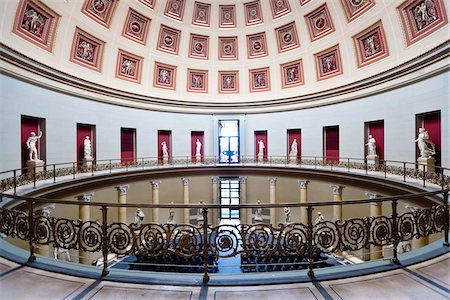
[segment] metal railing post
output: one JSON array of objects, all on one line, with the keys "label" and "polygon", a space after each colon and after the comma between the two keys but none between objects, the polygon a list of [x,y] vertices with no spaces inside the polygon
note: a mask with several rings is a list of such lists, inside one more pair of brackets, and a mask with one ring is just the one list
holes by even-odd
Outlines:
[{"label": "metal railing post", "polygon": [[444,191],[443,197],[445,213],[444,211],[445,220],[445,224],[444,233],[445,234],[444,239],[444,246],[450,246],[449,241],[449,228],[450,224],[449,217],[449,207],[448,202],[449,190],[447,189],[448,190]]},{"label": "metal railing post", "polygon": [[15,169],[13,172],[13,176],[14,178],[13,183],[14,195],[16,195],[17,183],[17,172]]},{"label": "metal railing post", "polygon": [[109,163],[109,172],[111,175],[112,171],[112,163],[110,158]]},{"label": "metal railing post", "polygon": [[318,158],[314,157],[314,166],[316,170],[317,168],[317,159]]},{"label": "metal railing post", "polygon": [[34,166],[33,177],[33,188],[36,188],[36,166]]},{"label": "metal railing post", "polygon": [[73,172],[73,179],[77,178],[75,176],[76,171],[75,168],[75,162],[73,162],[73,167],[72,165],[73,170],[72,174]]},{"label": "metal railing post", "polygon": [[208,210],[207,208],[203,208],[202,212],[203,216],[203,234],[204,238],[203,245],[203,270],[204,268],[203,282],[206,283],[209,281],[208,268],[208,251],[209,245],[208,232],[207,227],[208,229]]},{"label": "metal railing post", "polygon": [[57,165],[53,164],[53,182],[56,183],[56,166]]},{"label": "metal railing post", "polygon": [[385,160],[384,163],[384,178],[387,178],[387,165]]},{"label": "metal railing post", "polygon": [[400,237],[398,231],[398,218],[397,209],[398,199],[393,199],[392,202],[392,229],[393,249],[393,258],[391,259],[392,263],[396,264],[400,264],[398,257],[397,247],[399,243],[400,239]]},{"label": "metal railing post", "polygon": [[368,175],[368,164],[367,159],[364,163],[365,167],[365,175]]},{"label": "metal railing post", "polygon": [[108,252],[109,248],[108,235],[107,228],[108,230],[107,217],[107,211],[108,207],[107,206],[103,206],[101,207],[102,217],[102,247],[103,263],[102,276],[105,276],[109,274],[108,265]]},{"label": "metal railing post", "polygon": [[36,259],[36,257],[34,253],[34,248],[35,246],[33,242],[34,240],[34,214],[34,201],[31,201],[29,204],[29,216],[28,214],[29,230],[28,235],[29,245],[30,255],[28,259],[28,262],[34,262]]},{"label": "metal railing post", "polygon": [[315,277],[313,269],[313,255],[314,251],[313,246],[313,233],[312,214],[313,208],[311,205],[307,205],[307,214],[308,222],[307,226],[308,240],[307,238],[308,245],[307,249],[308,253],[308,273],[307,273],[310,278],[314,278]]},{"label": "metal railing post", "polygon": [[423,165],[423,187],[426,187],[426,174],[427,176],[426,171],[426,165]]},{"label": "metal railing post", "polygon": [[348,173],[350,173],[350,158],[347,159]]},{"label": "metal railing post", "polygon": [[92,161],[91,168],[91,176],[94,176],[94,166],[96,166],[96,161]]},{"label": "metal railing post", "polygon": [[406,162],[403,162],[403,182],[406,182]]}]

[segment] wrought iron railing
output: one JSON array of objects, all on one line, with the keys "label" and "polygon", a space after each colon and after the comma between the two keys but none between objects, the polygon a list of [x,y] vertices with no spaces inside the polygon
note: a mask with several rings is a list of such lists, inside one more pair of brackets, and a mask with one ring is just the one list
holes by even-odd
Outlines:
[{"label": "wrought iron railing", "polygon": [[[26,197],[5,194],[1,194],[2,198],[14,199],[26,203],[27,209],[23,211],[19,210],[0,208],[0,232],[8,236],[28,241],[30,251],[29,262],[36,260],[35,249],[37,245],[51,245],[59,248],[102,253],[103,261],[102,275],[108,274],[108,254],[129,255],[147,258],[164,257],[171,255],[178,257],[199,259],[203,272],[203,281],[208,281],[212,265],[208,257],[213,250],[220,257],[234,257],[238,255],[245,258],[252,257],[260,258],[275,257],[302,257],[307,265],[308,275],[314,278],[314,269],[317,253],[328,253],[366,249],[375,246],[393,245],[393,263],[399,263],[397,246],[400,242],[444,232],[445,242],[448,246],[449,220],[448,189],[438,191],[369,199],[342,201],[343,206],[365,203],[381,202],[390,204],[392,214],[387,216],[373,216],[340,220],[313,222],[312,216],[314,209],[325,206],[336,206],[337,202],[296,203],[224,205],[198,204],[129,204],[107,203],[83,203],[72,201]],[[287,206],[306,208],[307,223],[262,224],[220,225],[212,225],[210,214],[211,210],[224,208],[237,209],[282,208]],[[108,209],[118,207],[135,208],[200,209],[202,221],[200,225],[146,223],[142,224],[111,221],[108,215]],[[38,208],[48,203],[71,205],[87,205],[101,208],[102,220],[94,221],[73,220],[65,218],[51,217],[36,213]],[[436,205],[431,207],[401,214],[398,213],[398,202],[431,197],[436,200]]]},{"label": "wrought iron railing", "polygon": [[49,181],[56,183],[59,179],[66,180],[70,178],[76,179],[82,177],[108,173],[144,170],[155,168],[164,168],[236,165],[249,166],[280,166],[296,168],[323,168],[335,171],[353,173],[362,171],[366,174],[377,172],[387,178],[392,175],[401,177],[405,183],[409,179],[420,180],[425,188],[427,183],[436,184],[444,188],[450,186],[450,168],[436,166],[433,172],[429,171],[425,165],[416,163],[387,160],[380,160],[378,165],[367,163],[366,159],[354,158],[341,158],[337,160],[327,160],[319,156],[304,156],[294,161],[290,160],[289,156],[270,156],[259,162],[255,156],[240,156],[240,164],[220,162],[218,157],[204,157],[200,163],[190,156],[183,157],[171,157],[165,165],[161,159],[149,157],[138,158],[132,162],[123,162],[119,159],[110,159],[94,160],[90,166],[83,166],[83,161],[75,162],[47,164],[40,171],[37,167],[33,172],[27,172],[27,168],[16,169],[0,172],[0,192],[12,190],[15,195],[17,187],[32,184],[34,188],[38,182]]}]

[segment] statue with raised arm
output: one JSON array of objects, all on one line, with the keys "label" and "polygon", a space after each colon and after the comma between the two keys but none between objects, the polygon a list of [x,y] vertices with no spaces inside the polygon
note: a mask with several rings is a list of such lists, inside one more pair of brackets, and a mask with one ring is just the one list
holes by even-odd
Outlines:
[{"label": "statue with raised arm", "polygon": [[364,145],[368,146],[368,155],[373,156],[377,155],[376,152],[376,142],[375,138],[372,137],[372,135],[369,135],[368,138],[368,143]]},{"label": "statue with raised arm", "polygon": [[197,156],[201,156],[201,150],[202,144],[198,138],[196,141],[196,148],[195,155]]},{"label": "statue with raised arm", "polygon": [[294,139],[291,145],[291,147],[289,155],[292,157],[297,157],[298,153],[298,144],[296,139]]},{"label": "statue with raised arm", "polygon": [[35,132],[31,132],[29,137],[26,142],[27,147],[29,150],[29,160],[32,161],[39,161],[39,158],[37,149],[36,144],[38,140],[42,137],[42,131],[40,131],[39,136],[38,135],[37,137]]},{"label": "statue with raised arm", "polygon": [[89,136],[86,136],[85,140],[84,141],[84,158],[87,159],[92,159],[92,148],[91,141]]},{"label": "statue with raised arm", "polygon": [[417,145],[420,151],[421,157],[422,158],[430,158],[433,156],[432,155],[436,154],[435,148],[435,144],[429,139],[429,135],[425,128],[419,128],[419,133],[417,139],[414,140],[414,142],[417,142]]}]

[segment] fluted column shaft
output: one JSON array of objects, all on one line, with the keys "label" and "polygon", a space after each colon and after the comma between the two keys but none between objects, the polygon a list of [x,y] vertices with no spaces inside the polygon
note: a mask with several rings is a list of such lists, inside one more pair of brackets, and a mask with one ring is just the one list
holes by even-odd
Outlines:
[{"label": "fluted column shaft", "polygon": [[[183,186],[183,202],[184,204],[188,204],[190,203],[190,199],[189,195],[190,191],[189,192],[190,184],[190,178],[183,178],[185,177],[181,178],[181,179]],[[189,222],[189,216],[190,218],[189,210],[190,209],[186,208],[184,209],[183,210],[183,223],[188,224]]]},{"label": "fluted column shaft", "polygon": [[[83,222],[89,221],[90,219],[90,206],[81,204],[80,206],[79,204],[79,219]],[[79,254],[79,263],[84,264],[89,264],[90,262],[90,257],[91,253],[87,251],[81,251],[80,249]],[[76,197],[82,203],[90,203],[94,194],[95,193],[87,193]]]},{"label": "fluted column shaft", "polygon": [[[127,202],[127,193],[129,186],[130,185],[122,185],[116,187],[118,194],[118,203],[121,204],[126,204]],[[119,207],[118,210],[118,222],[122,223],[126,223],[127,209],[126,207]]]},{"label": "fluted column shaft", "polygon": [[[218,200],[218,191],[219,177],[211,177],[212,187],[212,203],[215,204],[220,204]],[[213,209],[212,212],[212,217],[213,219],[211,223],[215,226],[219,225],[218,224],[218,216],[219,210],[217,209]]]},{"label": "fluted column shaft", "polygon": [[[240,184],[240,204],[246,204],[247,202],[247,181],[248,177],[246,176],[242,176],[239,178]],[[248,224],[248,220],[252,218],[248,219],[248,215],[249,211],[251,215],[251,209],[241,209],[240,214],[240,220],[241,224]]]},{"label": "fluted column shaft", "polygon": [[[159,204],[160,202],[159,196],[159,192],[161,181],[159,180],[155,180],[150,182],[152,185],[152,203],[155,204]],[[152,222],[159,223],[159,208],[153,208],[152,211]]]},{"label": "fluted column shaft", "polygon": [[[300,191],[300,203],[306,203],[308,202],[307,195],[307,188],[310,181],[306,180],[299,180],[298,183],[299,183]],[[302,224],[307,225],[308,222],[307,209],[306,207],[301,207],[300,210],[300,221]]]},{"label": "fluted column shaft", "polygon": [[[275,204],[276,202],[276,185],[277,177],[269,177],[269,200],[270,204]],[[270,208],[270,222],[274,227],[277,223],[276,222],[276,209],[274,208]]]}]

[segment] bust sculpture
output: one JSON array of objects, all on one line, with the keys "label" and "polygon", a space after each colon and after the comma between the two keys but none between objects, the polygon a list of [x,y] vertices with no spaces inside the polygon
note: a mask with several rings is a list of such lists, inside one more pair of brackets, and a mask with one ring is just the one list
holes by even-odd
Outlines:
[{"label": "bust sculpture", "polygon": [[368,138],[368,143],[364,145],[368,146],[368,155],[371,156],[376,156],[376,142],[375,138],[372,137],[372,135],[369,135]]},{"label": "bust sculpture", "polygon": [[92,159],[92,150],[91,141],[89,136],[86,136],[85,140],[84,141],[84,158],[87,159]]},{"label": "bust sculpture", "polygon": [[32,161],[39,161],[39,158],[37,149],[36,144],[38,140],[42,137],[42,131],[40,131],[39,136],[36,136],[35,132],[31,132],[29,137],[26,142],[27,147],[29,150],[29,160]]},{"label": "bust sculpture", "polygon": [[430,158],[433,156],[432,155],[436,154],[435,148],[435,144],[429,139],[429,135],[425,128],[419,128],[419,133],[417,139],[414,140],[414,142],[417,142],[417,145],[420,151],[421,158]]}]

